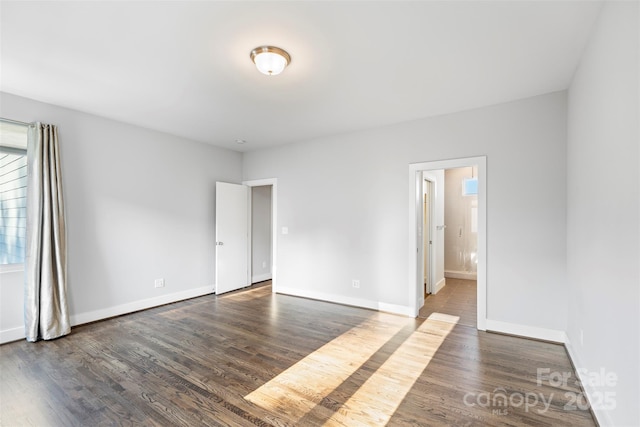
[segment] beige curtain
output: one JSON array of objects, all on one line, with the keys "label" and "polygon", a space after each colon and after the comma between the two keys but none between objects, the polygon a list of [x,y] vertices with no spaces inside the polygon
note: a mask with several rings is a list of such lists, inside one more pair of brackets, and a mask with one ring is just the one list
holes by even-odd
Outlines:
[{"label": "beige curtain", "polygon": [[57,130],[56,126],[36,123],[29,126],[27,155],[28,159],[27,208],[27,242],[25,266],[25,331],[27,340],[52,339],[68,334],[70,330],[66,293],[66,233]]}]

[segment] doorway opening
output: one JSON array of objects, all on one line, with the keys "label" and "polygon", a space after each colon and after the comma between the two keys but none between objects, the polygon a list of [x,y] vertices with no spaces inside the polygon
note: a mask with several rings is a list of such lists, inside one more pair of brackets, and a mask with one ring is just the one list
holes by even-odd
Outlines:
[{"label": "doorway opening", "polygon": [[[254,283],[271,280],[272,284],[272,291],[276,292],[276,256],[277,240],[275,231],[277,222],[277,179],[272,179],[249,181],[239,184],[216,182],[216,264],[215,293],[219,295],[228,292],[249,287]],[[257,205],[254,210],[253,202]]]},{"label": "doorway opening", "polygon": [[250,188],[249,243],[249,276],[251,285],[260,284],[270,281],[272,292],[276,293],[277,287],[276,273],[277,237],[277,179],[267,179],[247,181],[242,183]]},{"label": "doorway opening", "polygon": [[250,192],[251,201],[250,202],[251,210],[250,221],[251,219],[250,229],[251,241],[250,239],[251,255],[250,265],[251,273],[251,285],[272,279],[271,269],[272,265],[271,241],[273,232],[271,219],[272,189],[271,185],[251,187]]},{"label": "doorway opening", "polygon": [[478,205],[477,194],[477,166],[470,167],[448,169],[434,175],[444,179],[444,189],[442,196],[437,198],[437,208],[444,209],[444,215],[439,230],[432,232],[436,235],[431,237],[430,216],[430,209],[425,208],[435,203],[431,199],[433,192],[430,188],[434,185],[435,178],[429,179],[429,172],[423,172],[424,180],[423,184],[424,204],[423,214],[425,278],[425,284],[429,283],[431,278],[429,266],[431,262],[430,255],[434,237],[444,240],[436,247],[443,251],[443,256],[437,258],[441,263],[444,257],[444,277],[441,272],[438,277],[438,286],[428,287],[429,293],[425,295],[425,301],[417,317],[428,318],[436,313],[451,316],[461,325],[476,327],[477,323],[477,212]]},{"label": "doorway opening", "polygon": [[[486,156],[420,163],[410,165],[410,264],[412,297],[415,303],[415,315],[420,316],[420,310],[425,304],[425,298],[435,298],[447,283],[453,285],[441,294],[438,303],[446,303],[449,298],[446,294],[455,294],[454,298],[459,298],[476,306],[466,311],[465,323],[486,330]],[[456,219],[445,219],[445,174],[449,174],[449,179],[457,191],[460,200],[456,200],[463,208]],[[446,250],[453,253],[445,273],[445,231],[450,237]],[[468,292],[475,292],[470,298]],[[465,306],[454,309],[464,310]]]}]

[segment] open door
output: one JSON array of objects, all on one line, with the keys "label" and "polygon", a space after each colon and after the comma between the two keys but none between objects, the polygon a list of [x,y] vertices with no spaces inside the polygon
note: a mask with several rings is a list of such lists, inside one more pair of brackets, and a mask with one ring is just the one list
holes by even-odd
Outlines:
[{"label": "open door", "polygon": [[248,262],[249,246],[248,242],[249,224],[249,186],[217,182],[216,187],[216,283],[215,289],[216,295],[242,288],[250,285]]},{"label": "open door", "polygon": [[432,293],[432,250],[433,246],[432,233],[432,182],[425,178],[423,180],[423,228],[423,252],[424,258],[423,262],[424,266],[424,296],[427,297],[427,295]]}]

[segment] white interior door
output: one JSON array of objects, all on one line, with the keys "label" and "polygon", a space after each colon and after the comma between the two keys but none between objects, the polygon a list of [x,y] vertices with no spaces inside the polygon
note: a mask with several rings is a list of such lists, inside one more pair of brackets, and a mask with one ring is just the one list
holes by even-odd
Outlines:
[{"label": "white interior door", "polygon": [[220,294],[244,287],[250,286],[248,263],[248,254],[249,247],[248,243],[249,233],[248,223],[249,207],[249,187],[242,185],[216,182],[216,294]]},{"label": "white interior door", "polygon": [[432,249],[431,220],[432,204],[431,200],[432,186],[430,181],[424,178],[423,183],[423,197],[424,201],[423,218],[423,222],[424,268],[424,289],[425,297],[430,293],[432,293],[431,272]]}]

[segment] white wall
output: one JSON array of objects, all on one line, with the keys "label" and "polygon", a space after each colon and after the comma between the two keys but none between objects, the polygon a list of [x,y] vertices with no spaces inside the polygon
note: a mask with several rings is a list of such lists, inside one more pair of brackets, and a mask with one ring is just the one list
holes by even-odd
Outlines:
[{"label": "white wall", "polygon": [[272,205],[271,203],[272,191],[272,186],[257,186],[251,188],[252,194],[252,201],[251,205],[252,213],[252,227],[251,231],[252,235],[252,283],[272,279],[271,270],[272,261],[271,252],[272,244],[271,240],[272,226]]},{"label": "white wall", "polygon": [[[410,300],[416,289],[409,289],[409,262],[405,248],[408,240],[408,165],[412,163],[487,155],[488,261],[488,318],[563,332],[566,326],[565,214],[566,92],[560,92],[495,106],[260,151],[244,153],[244,179],[278,177],[278,222],[289,229],[289,234],[280,236],[278,247],[278,287],[288,292],[371,306],[412,309]],[[351,287],[352,278],[362,281],[359,289]],[[539,168],[546,173],[532,173]]]},{"label": "white wall", "polygon": [[477,195],[462,195],[463,180],[478,176],[476,168],[466,167],[462,168],[449,169],[445,171],[445,222],[448,227],[444,230],[445,238],[445,277],[452,277],[474,279],[477,271],[478,233],[472,230],[472,208],[475,207],[477,213],[478,201]]},{"label": "white wall", "polygon": [[[600,399],[597,393],[615,392],[616,410],[595,409],[601,425],[640,426],[640,324],[639,175],[640,161],[639,157],[638,104],[640,71],[638,67],[639,51],[638,2],[607,1],[570,87],[568,106],[568,174],[567,237],[568,276],[570,287],[568,333],[571,354],[576,366],[597,373],[601,369],[617,375],[617,384],[611,388],[587,387],[594,403]],[[581,344],[580,330],[585,338]]]},{"label": "white wall", "polygon": [[[28,122],[39,121],[58,125],[59,131],[68,232],[68,290],[72,323],[80,323],[213,291],[214,282],[215,228],[215,181],[241,182],[242,154],[207,145],[3,93],[0,99],[2,117]],[[22,333],[22,275],[2,276],[2,339]],[[6,306],[11,306],[11,312],[19,313],[19,318],[6,319]],[[165,278],[166,288],[154,288],[155,278]]]}]

